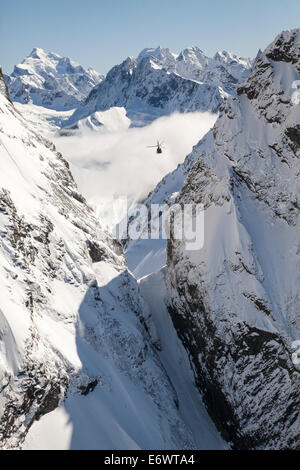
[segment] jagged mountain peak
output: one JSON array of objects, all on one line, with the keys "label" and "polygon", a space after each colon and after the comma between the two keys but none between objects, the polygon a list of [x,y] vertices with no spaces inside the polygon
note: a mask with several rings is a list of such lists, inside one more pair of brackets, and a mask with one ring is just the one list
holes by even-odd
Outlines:
[{"label": "jagged mountain peak", "polygon": [[202,49],[198,48],[200,47],[196,45],[191,45],[184,49],[186,51],[193,51],[198,53],[203,54],[205,55]]},{"label": "jagged mountain peak", "polygon": [[210,60],[198,46],[191,46],[186,48],[179,54],[177,58],[176,71],[184,77],[198,80],[203,81],[205,80],[203,73],[208,67]]},{"label": "jagged mountain peak", "polygon": [[123,67],[133,68],[137,66],[137,61],[133,56],[128,56],[122,63],[121,65],[125,66]]},{"label": "jagged mountain peak", "polygon": [[215,55],[214,54],[214,59],[226,61],[236,59],[238,56],[228,51],[224,50],[220,51],[217,51]]},{"label": "jagged mountain peak", "polygon": [[117,71],[122,70],[132,70],[137,67],[138,63],[136,59],[132,56],[128,56],[121,64],[117,65],[116,65],[107,73],[106,77],[110,77],[109,76]]},{"label": "jagged mountain peak", "polygon": [[41,74],[45,75],[52,73],[57,76],[58,75],[77,73],[84,73],[85,69],[76,62],[67,57],[63,57],[53,52],[47,52],[41,48],[35,47],[27,57],[19,64],[15,66],[12,76],[15,77],[28,74],[28,75]]},{"label": "jagged mountain peak", "polygon": [[27,58],[31,58],[40,60],[45,58],[48,57],[57,58],[61,58],[61,56],[60,55],[53,52],[47,52],[42,48],[38,47],[34,47],[30,53],[27,57]]},{"label": "jagged mountain peak", "polygon": [[38,47],[34,47],[31,52],[27,57],[31,57],[34,58],[39,59],[45,55],[46,54],[44,50],[44,49]]},{"label": "jagged mountain peak", "polygon": [[299,63],[300,51],[300,28],[296,28],[291,30],[286,30],[281,33],[276,37],[275,41],[270,44],[267,48],[265,52],[266,56],[270,59],[276,61],[291,62],[292,64]]},{"label": "jagged mountain peak", "polygon": [[177,55],[172,52],[169,48],[163,48],[160,44],[158,47],[154,48],[146,48],[142,50],[139,54],[137,58],[138,63],[139,62],[146,57],[152,56],[160,60],[165,60],[167,59],[172,61],[176,59]]},{"label": "jagged mountain peak", "polygon": [[181,60],[182,57],[189,56],[193,56],[193,55],[199,58],[207,58],[206,54],[197,46],[195,44],[184,49],[180,53],[178,56],[178,60]]},{"label": "jagged mountain peak", "polygon": [[[107,82],[117,84],[118,80],[121,86],[122,80],[128,80],[132,75],[134,70],[137,68],[138,64],[135,58],[131,56],[129,56],[119,65],[114,66],[107,74],[106,77]],[[86,99],[86,103],[90,102],[98,93],[99,85],[93,89],[90,94]]]},{"label": "jagged mountain peak", "polygon": [[[264,52],[259,52],[255,60],[252,72],[242,86],[237,89],[238,95],[246,94],[261,115],[265,116],[269,122],[279,123],[284,122],[291,110],[291,96],[295,90],[294,83],[299,79],[300,65],[300,28],[288,31],[284,31],[266,48]],[[292,109],[297,115],[297,106]]]},{"label": "jagged mountain peak", "polygon": [[99,73],[92,69],[84,69],[81,65],[67,57],[63,57],[58,54],[52,52],[48,53],[44,49],[36,47],[31,52],[21,63],[15,66],[13,72],[10,77],[6,80],[12,100],[22,103],[31,103],[58,110],[65,110],[74,108],[80,104],[87,96],[94,86],[101,82],[103,78]]}]

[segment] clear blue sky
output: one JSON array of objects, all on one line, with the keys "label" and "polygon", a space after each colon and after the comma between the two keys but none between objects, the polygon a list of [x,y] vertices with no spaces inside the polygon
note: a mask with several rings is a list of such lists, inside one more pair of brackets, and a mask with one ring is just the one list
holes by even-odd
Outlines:
[{"label": "clear blue sky", "polygon": [[255,56],[258,49],[266,47],[281,30],[294,28],[300,25],[300,0],[133,0],[0,0],[0,64],[6,72],[11,72],[13,65],[20,62],[35,46],[73,58],[84,66],[91,66],[100,72],[106,73],[110,68],[130,55],[136,56],[143,47],[155,47],[160,44],[177,52],[190,45],[198,45],[207,55],[213,55],[218,49],[226,49],[243,56]]}]

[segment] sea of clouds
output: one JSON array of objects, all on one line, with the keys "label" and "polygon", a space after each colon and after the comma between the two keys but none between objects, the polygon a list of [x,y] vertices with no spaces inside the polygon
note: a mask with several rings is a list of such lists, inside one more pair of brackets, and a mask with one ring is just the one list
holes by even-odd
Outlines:
[{"label": "sea of clouds", "polygon": [[[102,128],[100,132],[87,130],[76,135],[56,138],[55,142],[57,147],[63,154],[70,164],[71,170],[80,190],[105,225],[112,229],[123,215],[118,212],[118,198],[126,197],[131,201],[142,201],[165,175],[178,166],[191,151],[193,146],[203,137],[214,124],[217,115],[209,113],[194,112],[181,114],[177,113],[157,119],[146,127],[122,129],[113,131]],[[157,140],[164,142],[163,154],[157,154],[155,148],[148,148],[148,146],[155,145]]]}]

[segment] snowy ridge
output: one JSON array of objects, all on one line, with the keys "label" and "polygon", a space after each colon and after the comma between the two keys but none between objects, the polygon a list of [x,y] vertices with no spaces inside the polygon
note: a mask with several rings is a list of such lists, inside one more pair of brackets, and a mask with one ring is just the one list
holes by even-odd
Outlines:
[{"label": "snowy ridge", "polygon": [[299,179],[299,106],[292,103],[293,82],[300,79],[300,29],[284,32],[262,53],[257,57],[252,74],[238,90],[238,97],[231,97],[222,104],[219,117],[213,129],[204,140],[195,147],[196,162],[189,172],[176,203],[202,203],[205,207],[205,247],[199,251],[186,251],[184,242],[170,239],[167,249],[169,312],[195,367],[198,386],[202,390],[207,409],[225,438],[239,449],[286,449],[299,448],[300,431],[299,404],[300,367],[292,361],[293,341],[300,339],[299,280],[299,210],[300,206]]},{"label": "snowy ridge", "polygon": [[22,63],[16,66],[11,76],[5,76],[6,80],[12,100],[22,103],[31,103],[59,111],[64,110],[72,109],[78,106],[87,96],[93,87],[97,85],[104,78],[99,73],[90,68],[86,70],[80,65],[68,58],[60,56],[54,53],[46,53],[42,48],[34,48],[28,57],[24,59]]},{"label": "snowy ridge", "polygon": [[129,57],[121,64],[114,67],[109,71],[105,79],[96,87],[92,91],[83,104],[75,111],[68,124],[72,124],[79,120],[88,116],[96,111],[102,111],[114,106],[126,107],[128,116],[136,126],[145,124],[160,116],[177,111],[181,112],[198,110],[216,112],[224,97],[235,92],[236,86],[247,76],[250,71],[252,63],[251,59],[242,59],[229,53],[220,54],[213,59],[207,58],[200,49],[195,46],[185,50],[177,56],[168,49],[159,48],[143,50],[137,58]]},{"label": "snowy ridge", "polygon": [[105,130],[105,132],[114,132],[128,129],[131,123],[130,119],[126,116],[126,112],[125,108],[117,107],[112,107],[105,111],[101,112],[96,112],[78,121],[72,125],[66,126],[60,131],[60,135],[72,135],[74,132],[77,136],[78,133],[86,131],[98,131]]},{"label": "snowy ridge", "polygon": [[194,448],[193,439],[178,411],[176,394],[150,342],[147,309],[140,296],[136,282],[127,270],[121,246],[103,230],[77,189],[65,161],[52,144],[41,138],[32,130],[3,94],[4,87],[2,82],[0,98],[0,290],[6,294],[0,297],[0,446],[4,448],[109,448]]},{"label": "snowy ridge", "polygon": [[146,57],[155,59],[164,69],[177,74],[184,78],[193,80],[222,87],[225,91],[230,92],[234,91],[236,84],[241,82],[248,76],[253,64],[253,60],[249,58],[242,58],[228,51],[218,51],[213,58],[207,57],[199,47],[195,46],[188,47],[178,54],[173,53],[168,49],[160,46],[154,50],[153,48],[145,49],[139,54],[137,61],[139,62]]}]

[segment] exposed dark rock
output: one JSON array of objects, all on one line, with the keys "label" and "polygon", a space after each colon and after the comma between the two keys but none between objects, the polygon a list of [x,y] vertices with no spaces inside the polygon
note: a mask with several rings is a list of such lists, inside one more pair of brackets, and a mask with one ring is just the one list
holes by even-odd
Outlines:
[{"label": "exposed dark rock", "polygon": [[94,264],[95,263],[102,261],[106,258],[106,250],[100,247],[99,246],[97,242],[88,240],[87,243],[90,256]]},{"label": "exposed dark rock", "polygon": [[93,381],[89,382],[87,386],[80,386],[81,394],[85,396],[92,392],[93,392],[97,385],[98,385],[99,381],[100,380],[96,379]]},{"label": "exposed dark rock", "polygon": [[11,100],[9,94],[8,88],[5,80],[3,74],[1,67],[0,68],[0,92],[3,93],[6,98],[11,102]]},{"label": "exposed dark rock", "polygon": [[300,146],[300,125],[295,126],[297,127],[291,127],[287,128],[285,132],[286,134],[293,143],[299,148]]}]

